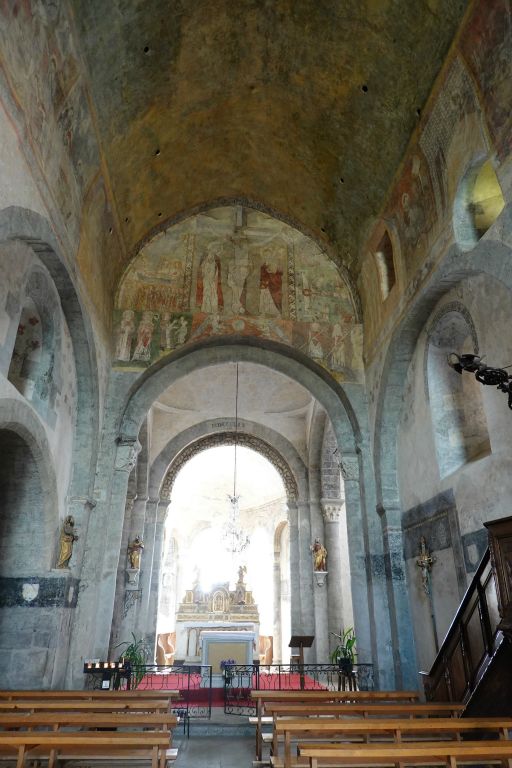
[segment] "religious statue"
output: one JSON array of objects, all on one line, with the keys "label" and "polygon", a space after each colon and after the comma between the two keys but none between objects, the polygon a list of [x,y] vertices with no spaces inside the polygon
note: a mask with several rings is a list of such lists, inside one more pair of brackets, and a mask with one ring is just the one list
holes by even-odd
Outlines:
[{"label": "religious statue", "polygon": [[419,556],[416,564],[421,570],[421,575],[423,588],[426,594],[430,597],[430,572],[437,558],[431,555],[431,554],[427,548],[425,536],[420,537]]},{"label": "religious statue", "polygon": [[138,570],[140,569],[141,555],[144,548],[144,544],[139,536],[135,536],[133,542],[128,545],[128,556],[131,569]]},{"label": "religious statue", "polygon": [[74,529],[74,518],[70,515],[65,518],[60,535],[59,546],[59,553],[56,567],[62,569],[67,568],[72,555],[73,545],[74,541],[78,540],[78,535],[75,534]]},{"label": "religious statue", "polygon": [[327,550],[321,543],[319,538],[316,538],[314,544],[310,548],[313,554],[313,567],[315,571],[320,571],[324,572],[327,571]]}]

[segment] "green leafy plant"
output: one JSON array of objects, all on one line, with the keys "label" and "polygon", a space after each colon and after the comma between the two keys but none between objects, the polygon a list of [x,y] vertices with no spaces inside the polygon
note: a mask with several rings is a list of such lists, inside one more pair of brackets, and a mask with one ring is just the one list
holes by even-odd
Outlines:
[{"label": "green leafy plant", "polygon": [[357,640],[356,639],[354,628],[351,627],[345,630],[341,629],[339,635],[335,633],[334,634],[340,641],[332,652],[330,657],[332,663],[337,663],[341,666],[352,666],[354,663],[357,656],[357,653],[355,649]]},{"label": "green leafy plant", "polygon": [[132,668],[131,687],[137,689],[146,672],[145,667],[150,654],[149,646],[144,638],[137,639],[133,632],[131,642],[126,641],[116,646],[116,648],[124,648],[119,657],[119,661],[124,659],[130,662]]}]

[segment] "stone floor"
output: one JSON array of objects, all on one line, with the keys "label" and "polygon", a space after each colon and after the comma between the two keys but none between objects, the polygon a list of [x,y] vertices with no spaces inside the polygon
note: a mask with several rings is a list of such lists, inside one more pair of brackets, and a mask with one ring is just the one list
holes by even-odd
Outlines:
[{"label": "stone floor", "polygon": [[174,743],[179,749],[177,760],[175,764],[176,768],[251,768],[254,757],[254,738],[246,737],[194,736],[189,739],[175,739]]},{"label": "stone floor", "polygon": [[190,736],[187,740],[180,728],[176,730],[172,745],[179,748],[176,764],[176,768],[252,768],[252,762],[255,756],[255,747],[254,728],[248,724],[248,718],[244,716],[232,716],[224,714],[222,708],[213,707],[210,720],[191,720],[190,731]]}]

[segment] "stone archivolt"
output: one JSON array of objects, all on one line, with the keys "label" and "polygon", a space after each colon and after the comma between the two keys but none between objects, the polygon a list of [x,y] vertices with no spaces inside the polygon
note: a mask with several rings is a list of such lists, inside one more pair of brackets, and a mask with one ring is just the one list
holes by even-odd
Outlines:
[{"label": "stone archivolt", "polygon": [[[170,501],[173,487],[176,477],[185,464],[198,453],[205,450],[226,445],[233,445],[235,441],[235,434],[226,432],[207,436],[188,446],[180,452],[167,471],[160,490],[160,499],[164,501]],[[275,449],[260,438],[242,433],[237,433],[237,444],[241,446],[251,448],[259,453],[271,463],[279,473],[283,481],[289,502],[297,499],[298,491],[296,481],[287,463]]]}]

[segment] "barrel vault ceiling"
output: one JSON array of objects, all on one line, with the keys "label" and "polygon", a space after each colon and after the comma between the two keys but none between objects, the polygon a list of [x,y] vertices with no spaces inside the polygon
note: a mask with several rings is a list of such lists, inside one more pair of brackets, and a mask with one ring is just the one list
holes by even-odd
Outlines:
[{"label": "barrel vault ceiling", "polygon": [[467,0],[186,0],[69,0],[88,75],[102,147],[129,259],[143,238],[159,225],[219,199],[249,200],[294,222],[329,246],[356,275],[358,248],[368,223],[378,212],[465,11]]}]

